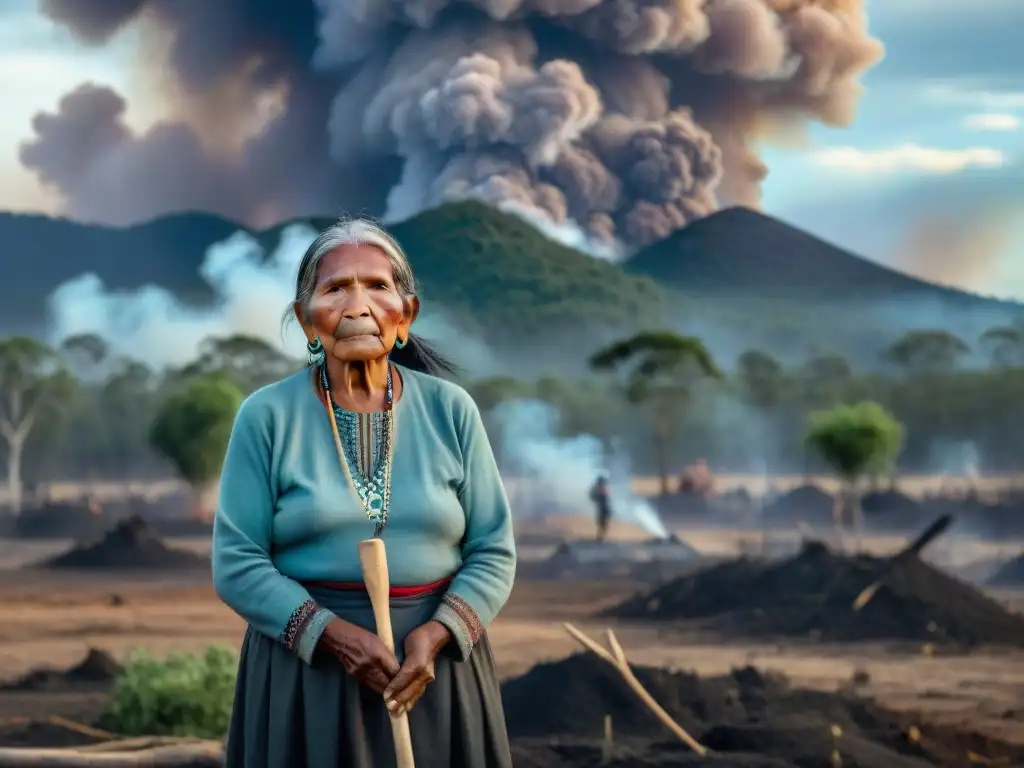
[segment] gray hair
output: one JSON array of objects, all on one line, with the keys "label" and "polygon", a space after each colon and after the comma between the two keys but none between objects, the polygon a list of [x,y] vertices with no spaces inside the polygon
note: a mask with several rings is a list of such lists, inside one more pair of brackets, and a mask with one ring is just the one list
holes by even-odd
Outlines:
[{"label": "gray hair", "polygon": [[398,289],[406,297],[416,296],[417,290],[416,282],[406,254],[395,238],[376,222],[367,218],[342,218],[318,235],[305,252],[300,262],[296,278],[295,301],[301,308],[305,318],[309,319],[309,305],[316,287],[318,271],[321,262],[326,255],[343,245],[363,244],[377,247],[385,254],[391,264]]},{"label": "gray hair", "polygon": [[[307,321],[310,317],[309,306],[316,288],[318,272],[321,262],[326,255],[341,246],[359,244],[377,247],[386,255],[392,267],[396,287],[405,298],[417,296],[417,286],[409,260],[398,241],[377,222],[367,217],[350,218],[344,217],[319,234],[302,255],[297,274],[294,301]],[[405,347],[393,349],[390,355],[392,361],[407,368],[436,376],[454,376],[458,374],[458,368],[434,349],[432,345],[416,335],[410,334]],[[287,309],[286,318],[293,318],[293,309]]]}]

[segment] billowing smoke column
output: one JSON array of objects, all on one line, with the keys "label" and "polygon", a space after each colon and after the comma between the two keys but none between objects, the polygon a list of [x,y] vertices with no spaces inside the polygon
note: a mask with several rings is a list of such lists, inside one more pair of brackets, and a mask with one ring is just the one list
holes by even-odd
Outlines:
[{"label": "billowing smoke column", "polygon": [[[559,224],[576,224],[594,241],[620,241],[631,249],[647,244],[728,202],[756,205],[765,169],[751,149],[767,127],[813,119],[840,125],[851,120],[859,75],[881,56],[881,46],[867,34],[863,0],[315,0],[216,0],[109,0],[103,3],[42,0],[43,10],[88,41],[100,43],[134,20],[171,39],[170,59],[182,87],[197,98],[184,100],[180,120],[135,136],[123,125],[124,102],[107,88],[84,87],[65,99],[55,114],[36,117],[36,137],[23,148],[22,161],[63,193],[69,214],[117,224],[181,208],[208,208],[255,224],[303,213],[332,213],[341,206],[401,217],[449,200],[475,197]],[[208,136],[257,122],[260,129],[230,153]],[[226,105],[278,104],[271,118],[225,114]],[[201,98],[228,88],[242,99]]]}]

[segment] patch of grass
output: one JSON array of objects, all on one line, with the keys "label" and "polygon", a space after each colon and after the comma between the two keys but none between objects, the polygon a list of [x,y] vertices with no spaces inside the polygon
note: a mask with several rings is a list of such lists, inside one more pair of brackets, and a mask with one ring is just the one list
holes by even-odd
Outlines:
[{"label": "patch of grass", "polygon": [[206,738],[223,738],[227,732],[230,720],[238,660],[237,651],[223,646],[208,646],[201,655],[176,653],[159,660],[144,651],[135,651],[114,683],[113,693],[99,724],[103,728],[119,734],[132,736],[159,735]]}]

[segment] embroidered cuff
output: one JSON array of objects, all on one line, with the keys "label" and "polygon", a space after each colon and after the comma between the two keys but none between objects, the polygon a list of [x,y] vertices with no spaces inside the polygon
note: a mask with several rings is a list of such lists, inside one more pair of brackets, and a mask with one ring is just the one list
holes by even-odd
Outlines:
[{"label": "embroidered cuff", "polygon": [[434,619],[444,625],[451,633],[456,642],[462,660],[466,660],[483,633],[483,627],[476,613],[464,599],[453,593],[447,593],[435,612]]},{"label": "embroidered cuff", "polygon": [[312,663],[313,656],[321,636],[327,626],[336,616],[327,609],[319,608],[310,618],[301,632],[296,648],[296,654],[308,664]]},{"label": "embroidered cuff", "polygon": [[281,635],[281,642],[290,650],[297,651],[297,644],[306,625],[319,608],[313,600],[309,599],[299,605],[290,616]]}]

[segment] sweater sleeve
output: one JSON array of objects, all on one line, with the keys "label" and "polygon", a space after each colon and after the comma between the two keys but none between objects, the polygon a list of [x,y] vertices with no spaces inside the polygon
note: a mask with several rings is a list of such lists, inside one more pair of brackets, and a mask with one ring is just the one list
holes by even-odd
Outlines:
[{"label": "sweater sleeve", "polygon": [[463,564],[454,577],[442,602],[434,617],[449,629],[457,643],[460,656],[466,660],[483,632],[505,604],[513,586],[516,564],[516,558],[511,511],[494,456],[478,409],[468,394],[463,393],[455,408],[455,416],[463,462],[463,480],[457,492],[466,516],[466,531],[462,546]]},{"label": "sweater sleeve", "polygon": [[250,397],[239,410],[232,429],[222,471],[212,542],[212,573],[214,588],[219,598],[257,631],[279,640],[309,664],[320,634],[333,616],[316,605],[304,587],[279,572],[271,558],[272,530],[276,491],[273,483],[270,409]]}]

